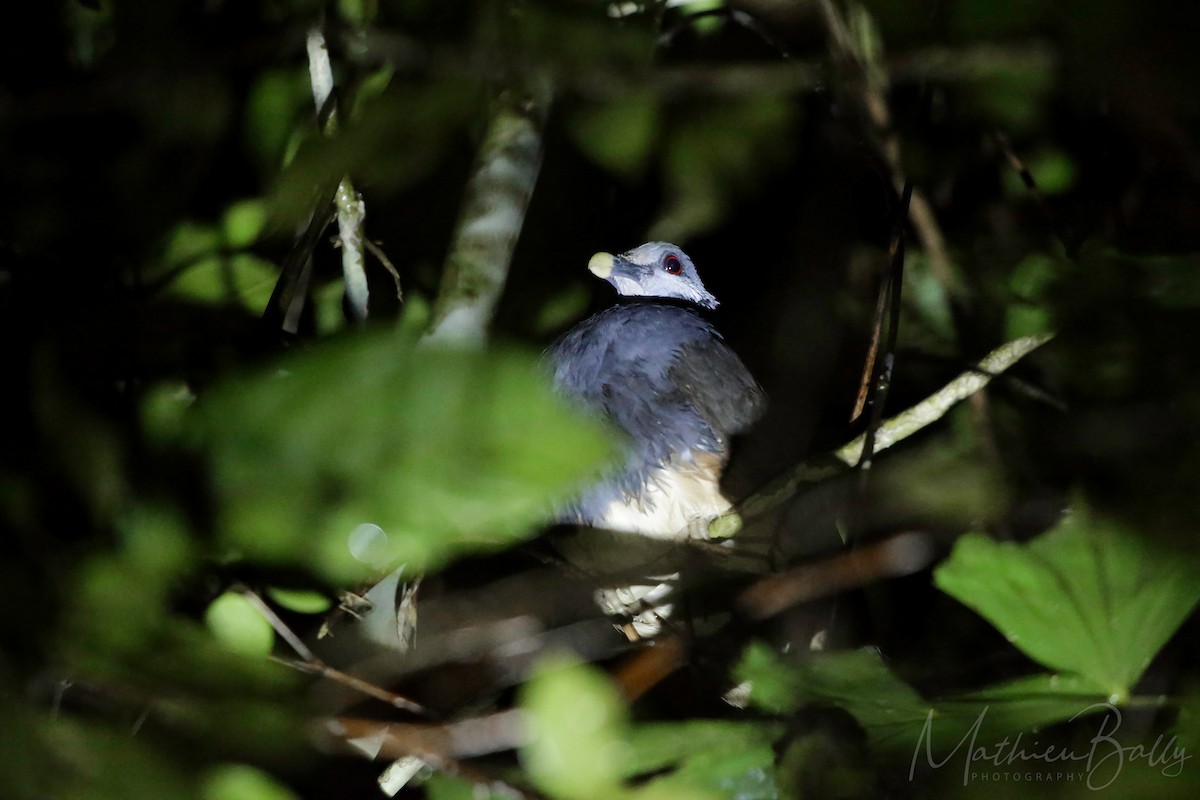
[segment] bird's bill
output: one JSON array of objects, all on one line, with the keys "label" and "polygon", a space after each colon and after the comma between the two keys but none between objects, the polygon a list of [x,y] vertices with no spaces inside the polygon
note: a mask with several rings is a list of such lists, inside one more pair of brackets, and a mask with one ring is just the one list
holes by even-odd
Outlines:
[{"label": "bird's bill", "polygon": [[591,257],[588,263],[588,267],[589,271],[598,277],[607,280],[612,273],[614,266],[615,258],[611,253],[603,252],[598,252]]}]

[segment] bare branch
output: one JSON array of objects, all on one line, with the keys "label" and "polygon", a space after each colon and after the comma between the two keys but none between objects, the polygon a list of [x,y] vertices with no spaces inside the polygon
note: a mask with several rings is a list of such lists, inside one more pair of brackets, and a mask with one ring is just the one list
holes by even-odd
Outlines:
[{"label": "bare branch", "polygon": [[426,341],[476,345],[483,343],[507,277],[507,273],[540,168],[542,151],[542,129],[549,100],[548,84],[536,86],[527,98],[508,90],[498,100],[482,144],[475,170],[466,188],[466,194],[449,253]]},{"label": "bare branch", "polygon": [[[365,203],[355,189],[349,177],[345,175],[339,183],[335,195],[345,290],[349,306],[356,322],[366,320],[368,313],[368,290],[363,253],[364,225],[366,212]],[[306,41],[311,87],[318,116],[330,106],[334,84],[332,68],[324,33],[317,25],[309,31]],[[325,133],[330,136],[337,130],[337,113],[330,113],[323,127]]]},{"label": "bare branch", "polygon": [[[918,404],[883,422],[875,433],[875,453],[889,448],[942,418],[956,404],[982,389],[993,379],[1052,338],[1049,334],[1021,338],[1002,345],[982,359],[975,368],[963,373]],[[833,452],[834,463],[805,462],[786,475],[772,482],[741,504],[738,513],[744,518],[757,516],[788,501],[801,485],[830,477],[857,463],[862,454],[866,436],[862,435]]]},{"label": "bare branch", "polygon": [[301,671],[318,675],[341,684],[352,690],[385,702],[393,707],[428,716],[427,709],[406,698],[329,666],[316,656],[257,593],[244,586],[238,586],[237,590],[248,599],[270,624],[275,631],[299,656],[299,660],[273,658],[277,662]]},{"label": "bare branch", "polygon": [[[881,141],[881,149],[892,173],[892,181],[898,194],[906,182],[902,168],[899,141],[892,127],[886,96],[888,89],[889,77],[873,25],[865,10],[857,7],[857,38],[832,0],[818,0],[818,5],[829,34],[829,45],[835,64],[846,76],[844,83],[853,93]],[[913,187],[909,216],[927,255],[934,276],[948,295],[956,294],[959,282],[941,230],[928,200],[918,188]]]}]

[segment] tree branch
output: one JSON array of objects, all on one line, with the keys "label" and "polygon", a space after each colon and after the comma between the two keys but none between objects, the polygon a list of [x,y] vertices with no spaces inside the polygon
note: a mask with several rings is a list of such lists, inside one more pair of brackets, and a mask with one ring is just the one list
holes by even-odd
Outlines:
[{"label": "tree branch", "polygon": [[[349,307],[355,321],[364,321],[368,315],[368,290],[363,252],[364,226],[366,211],[365,203],[347,175],[339,183],[335,195],[345,291]],[[332,68],[324,33],[319,25],[309,31],[306,42],[311,86],[317,113],[329,112],[322,127],[327,136],[335,133],[337,126],[336,107],[331,105],[334,82]]]},{"label": "tree branch", "polygon": [[[918,404],[883,422],[875,433],[874,452],[879,452],[896,444],[942,418],[956,404],[982,389],[993,379],[1052,338],[1048,335],[1023,337],[1005,344],[991,352],[972,369],[963,373]],[[864,434],[830,454],[836,463],[807,461],[745,500],[737,512],[743,519],[758,516],[788,501],[802,485],[825,479],[855,465],[861,456],[866,438]]]},{"label": "tree branch", "polygon": [[540,168],[542,151],[542,131],[550,96],[548,82],[535,85],[526,97],[507,90],[498,100],[482,144],[475,170],[467,185],[465,198],[453,238],[426,341],[478,345],[484,342],[507,277],[507,273]]}]

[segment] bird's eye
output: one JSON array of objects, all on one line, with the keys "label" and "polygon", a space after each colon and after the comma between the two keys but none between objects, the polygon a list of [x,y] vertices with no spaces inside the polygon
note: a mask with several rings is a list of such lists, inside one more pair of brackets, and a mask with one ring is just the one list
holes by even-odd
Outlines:
[{"label": "bird's eye", "polygon": [[663,263],[663,267],[666,272],[672,275],[678,275],[682,273],[683,269],[681,260],[675,254],[671,254],[666,256]]}]

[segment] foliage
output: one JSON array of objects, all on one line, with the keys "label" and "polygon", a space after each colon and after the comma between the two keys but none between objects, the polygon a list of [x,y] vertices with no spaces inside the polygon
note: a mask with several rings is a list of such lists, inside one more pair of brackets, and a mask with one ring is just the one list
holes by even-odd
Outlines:
[{"label": "foliage", "polygon": [[[1200,171],[1195,10],[1116,0],[1053,3],[952,0],[922,9],[898,1],[569,3],[546,0],[259,0],[75,0],[33,4],[0,59],[9,78],[0,92],[0,336],[10,411],[0,445],[0,611],[5,643],[0,656],[0,797],[240,799],[374,796],[381,764],[334,755],[341,719],[393,720],[440,731],[516,705],[529,733],[514,751],[458,757],[442,739],[401,797],[511,797],[515,788],[554,798],[758,798],[1084,794],[1108,778],[1122,797],[1193,796],[1197,763],[1170,755],[1200,749],[1200,658],[1196,635],[1200,389]],[[715,321],[771,395],[772,413],[737,446],[726,485],[740,496],[862,432],[849,417],[905,177],[917,188],[906,236],[899,341],[886,415],[917,403],[1005,339],[1054,332],[1055,342],[923,433],[880,456],[869,473],[810,486],[763,520],[749,519],[732,544],[769,542],[768,564],[688,582],[672,644],[632,647],[594,612],[588,581],[557,564],[538,574],[552,511],[614,455],[608,431],[552,395],[536,351],[612,295],[583,271],[590,255],[662,237],[684,244],[722,304]],[[461,352],[419,346],[495,97],[535,84],[553,87],[538,176],[488,348]],[[877,535],[921,531],[942,562],[915,575],[851,588],[764,620],[743,619],[737,597],[762,572],[868,547]],[[1083,781],[963,785],[964,736],[988,750],[1003,741],[1089,753],[1099,726],[1125,747]],[[340,243],[320,224],[336,184],[348,175],[365,200],[370,322],[357,326],[344,314]],[[304,42],[314,26],[324,30],[335,72],[337,116],[318,124]],[[350,690],[292,650],[280,627],[295,629],[321,660],[428,706],[419,713]],[[682,643],[685,659],[646,688],[632,658]],[[298,311],[285,331],[270,312],[285,294]],[[1045,759],[987,765],[1010,779]],[[377,628],[411,646],[407,653],[378,648]]]}]

